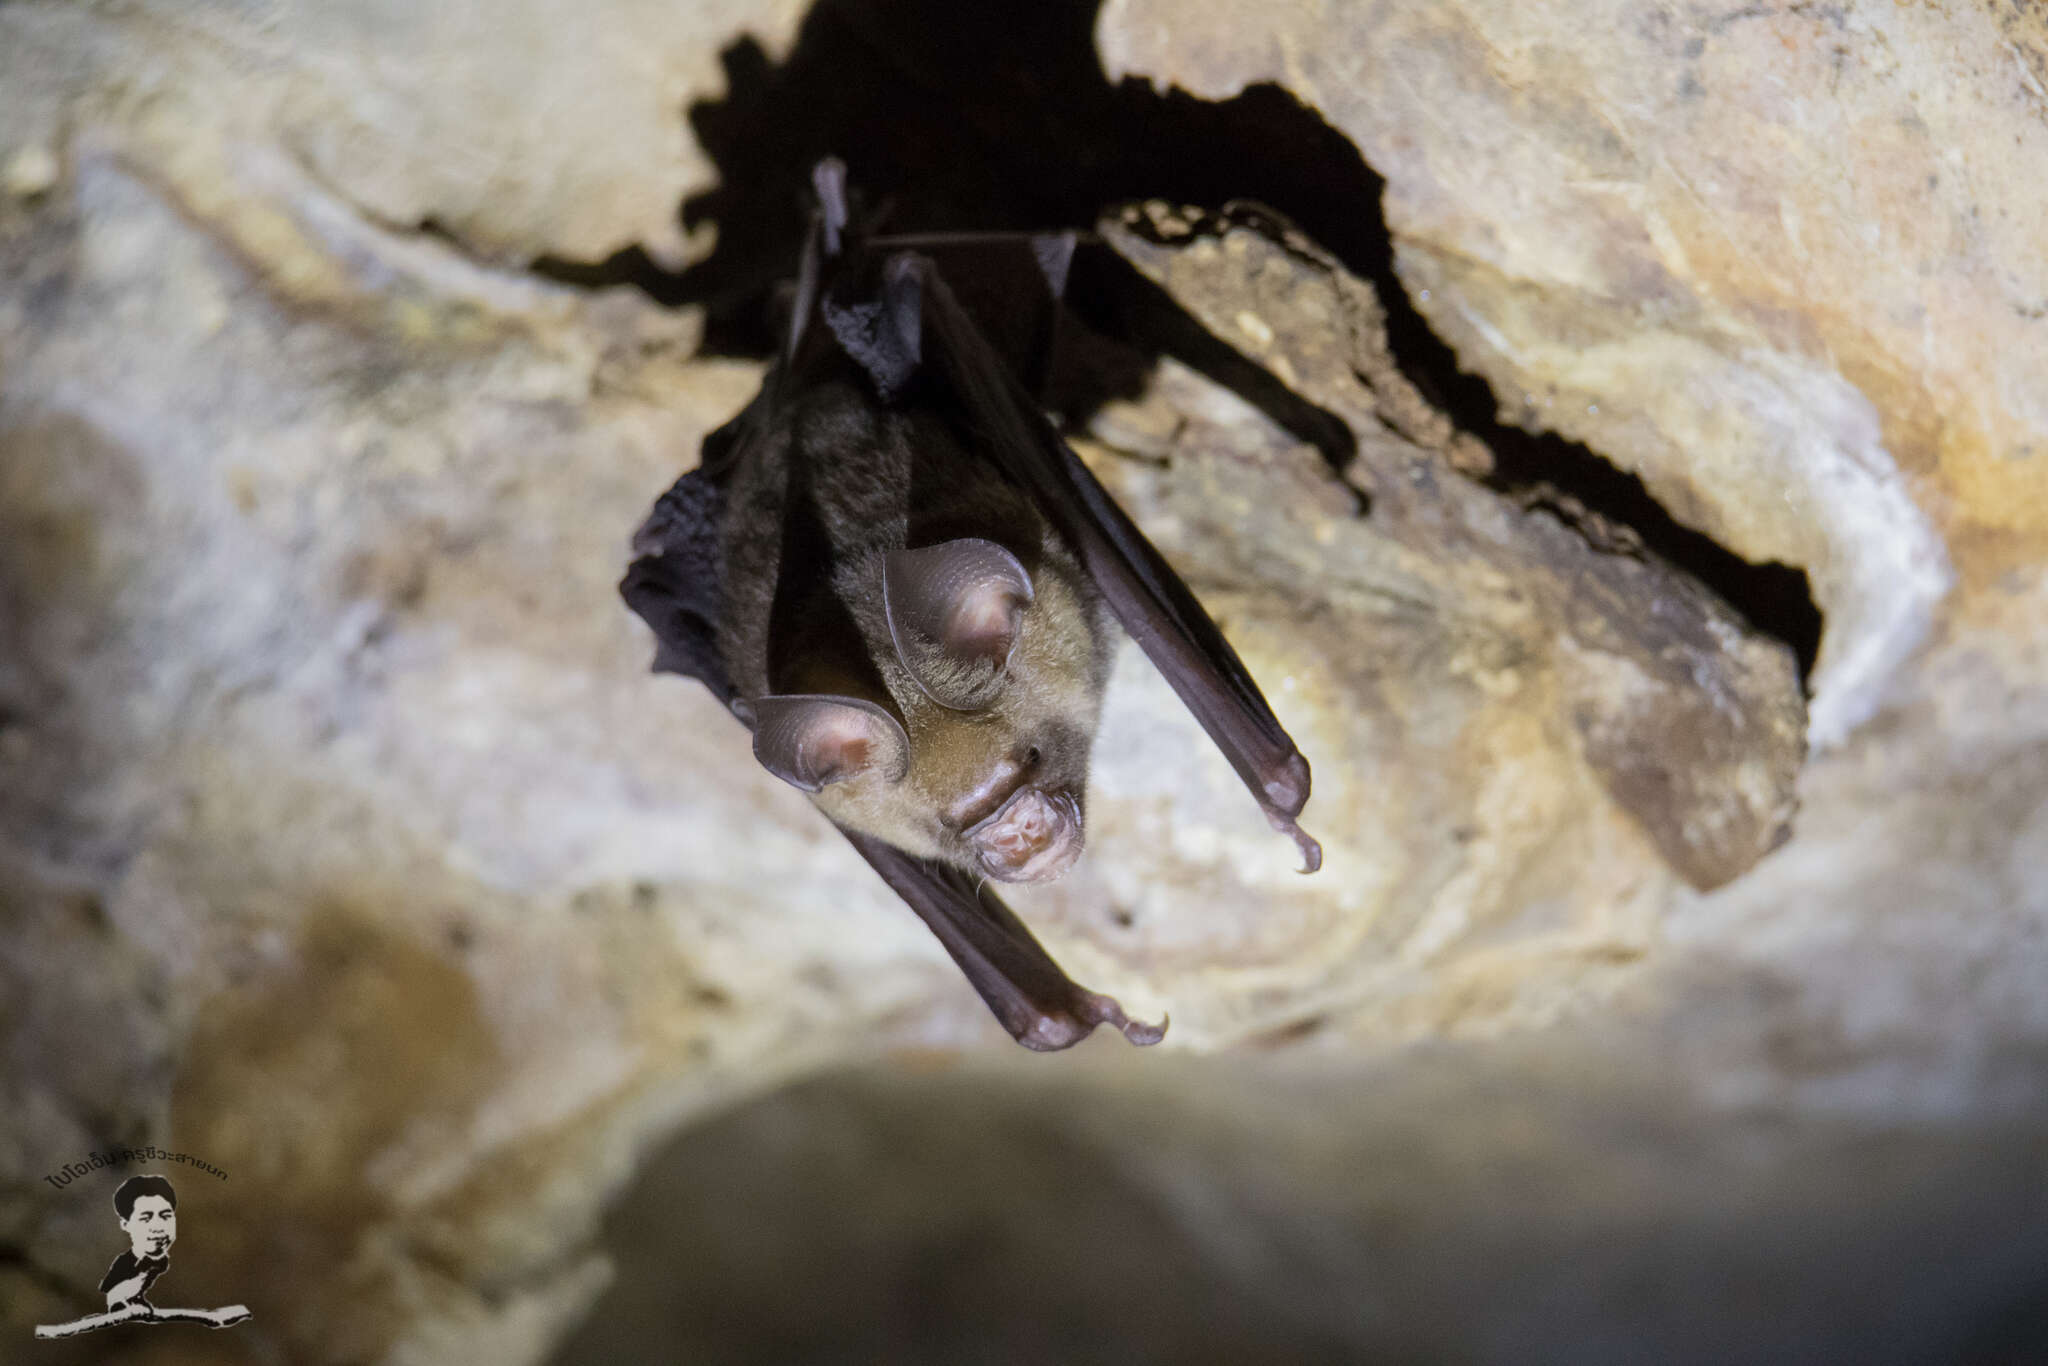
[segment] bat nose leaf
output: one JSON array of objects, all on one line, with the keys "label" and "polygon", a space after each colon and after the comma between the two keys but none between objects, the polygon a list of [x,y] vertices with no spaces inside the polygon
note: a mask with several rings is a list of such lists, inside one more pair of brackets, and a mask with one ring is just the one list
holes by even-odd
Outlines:
[{"label": "bat nose leaf", "polygon": [[1035,786],[1021,788],[999,811],[968,833],[985,871],[994,879],[1007,882],[1043,882],[1059,878],[1079,857],[1085,840],[1077,802],[1066,793],[1049,794]]}]

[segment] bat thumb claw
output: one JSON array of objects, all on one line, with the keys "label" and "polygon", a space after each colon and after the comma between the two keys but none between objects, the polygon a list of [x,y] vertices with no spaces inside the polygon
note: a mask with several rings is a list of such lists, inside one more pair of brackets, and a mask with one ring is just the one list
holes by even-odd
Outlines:
[{"label": "bat thumb claw", "polygon": [[1098,991],[1076,989],[1081,1001],[1081,1016],[1089,1029],[1105,1023],[1121,1031],[1123,1036],[1143,1049],[1147,1049],[1164,1037],[1169,1016],[1161,1016],[1158,1024],[1149,1024],[1126,1015],[1114,995],[1103,995]]},{"label": "bat thumb claw", "polygon": [[1084,1003],[1083,1017],[1091,1030],[1097,1024],[1107,1024],[1118,1029],[1129,1043],[1138,1046],[1148,1046],[1158,1043],[1165,1035],[1171,1017],[1163,1017],[1159,1023],[1154,1025],[1131,1019],[1113,997],[1082,990],[1077,991]]},{"label": "bat thumb claw", "polygon": [[1122,1017],[1115,1022],[1127,1041],[1136,1046],[1150,1046],[1162,1040],[1170,1024],[1170,1015],[1166,1015],[1155,1025]]},{"label": "bat thumb claw", "polygon": [[1295,839],[1303,859],[1303,865],[1298,871],[1304,875],[1314,874],[1319,871],[1322,865],[1323,856],[1322,847],[1318,841],[1297,827],[1291,833]]},{"label": "bat thumb claw", "polygon": [[1158,1043],[1165,1035],[1171,1017],[1164,1017],[1157,1025],[1131,1019],[1113,997],[1075,987],[1072,998],[1065,1010],[1038,1014],[1020,1029],[1013,1027],[1013,1037],[1027,1048],[1043,1052],[1064,1050],[1085,1038],[1099,1025],[1108,1025],[1120,1031],[1128,1042],[1136,1046],[1148,1046]]},{"label": "bat thumb claw", "polygon": [[1304,875],[1313,874],[1322,867],[1323,854],[1320,842],[1300,828],[1290,816],[1281,812],[1268,810],[1267,816],[1273,828],[1294,840],[1303,860],[1303,865],[1298,871]]},{"label": "bat thumb claw", "polygon": [[[1311,874],[1319,870],[1323,861],[1320,843],[1300,828],[1295,819],[1306,803],[1309,795],[1311,777],[1308,763],[1299,753],[1290,750],[1285,759],[1267,770],[1260,805],[1272,827],[1295,841],[1303,859],[1302,874]],[[1254,787],[1254,796],[1260,795],[1258,788]]]}]

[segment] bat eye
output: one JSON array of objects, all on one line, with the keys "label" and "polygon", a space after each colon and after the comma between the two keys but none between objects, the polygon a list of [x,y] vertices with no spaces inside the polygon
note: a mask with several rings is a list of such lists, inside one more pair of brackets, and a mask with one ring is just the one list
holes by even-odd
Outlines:
[{"label": "bat eye", "polygon": [[993,703],[1034,592],[1030,576],[1012,553],[992,541],[967,537],[920,549],[891,552],[884,560],[884,603],[897,655],[920,689],[941,705],[956,710],[980,710]]},{"label": "bat eye", "polygon": [[754,753],[765,769],[801,790],[814,793],[829,785],[875,771],[892,784],[903,781],[909,766],[909,741],[901,725],[878,705],[854,698],[824,695],[773,695],[761,697],[755,705]]}]

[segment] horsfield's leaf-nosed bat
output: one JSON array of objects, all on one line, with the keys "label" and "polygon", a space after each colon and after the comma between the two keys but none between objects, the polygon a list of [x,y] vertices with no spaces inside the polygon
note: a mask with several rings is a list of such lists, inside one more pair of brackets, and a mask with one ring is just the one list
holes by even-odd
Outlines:
[{"label": "horsfield's leaf-nosed bat", "polygon": [[1045,882],[1065,872],[1082,852],[1088,758],[1112,658],[1112,618],[1140,644],[1233,765],[1275,828],[1294,837],[1311,872],[1321,848],[1294,822],[1309,794],[1309,768],[1211,617],[1060,438],[1026,386],[1049,350],[1076,236],[1065,234],[862,239],[848,218],[842,165],[828,159],[813,174],[818,198],[786,342],[755,400],[705,441],[701,463],[661,497],[637,534],[622,594],[657,636],[656,669],[698,677],[752,732],[759,762],[810,797],[935,933],[1013,1038],[1037,1050],[1065,1048],[1106,1022],[1140,1045],[1164,1034],[1071,981],[984,882]]}]

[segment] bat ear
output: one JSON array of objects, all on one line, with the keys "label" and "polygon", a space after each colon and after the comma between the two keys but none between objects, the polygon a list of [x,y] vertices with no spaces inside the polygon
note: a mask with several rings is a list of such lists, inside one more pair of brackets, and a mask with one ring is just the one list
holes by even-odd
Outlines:
[{"label": "bat ear", "polygon": [[884,603],[897,655],[920,688],[941,705],[956,710],[981,710],[994,700],[1022,624],[1023,611],[1035,598],[1031,578],[1016,557],[1000,545],[982,538],[963,538],[920,549],[891,552],[884,560]]},{"label": "bat ear", "polygon": [[768,695],[754,703],[754,753],[771,773],[807,793],[873,771],[892,784],[903,781],[909,766],[909,741],[901,725],[878,705],[849,697],[822,695]]}]

